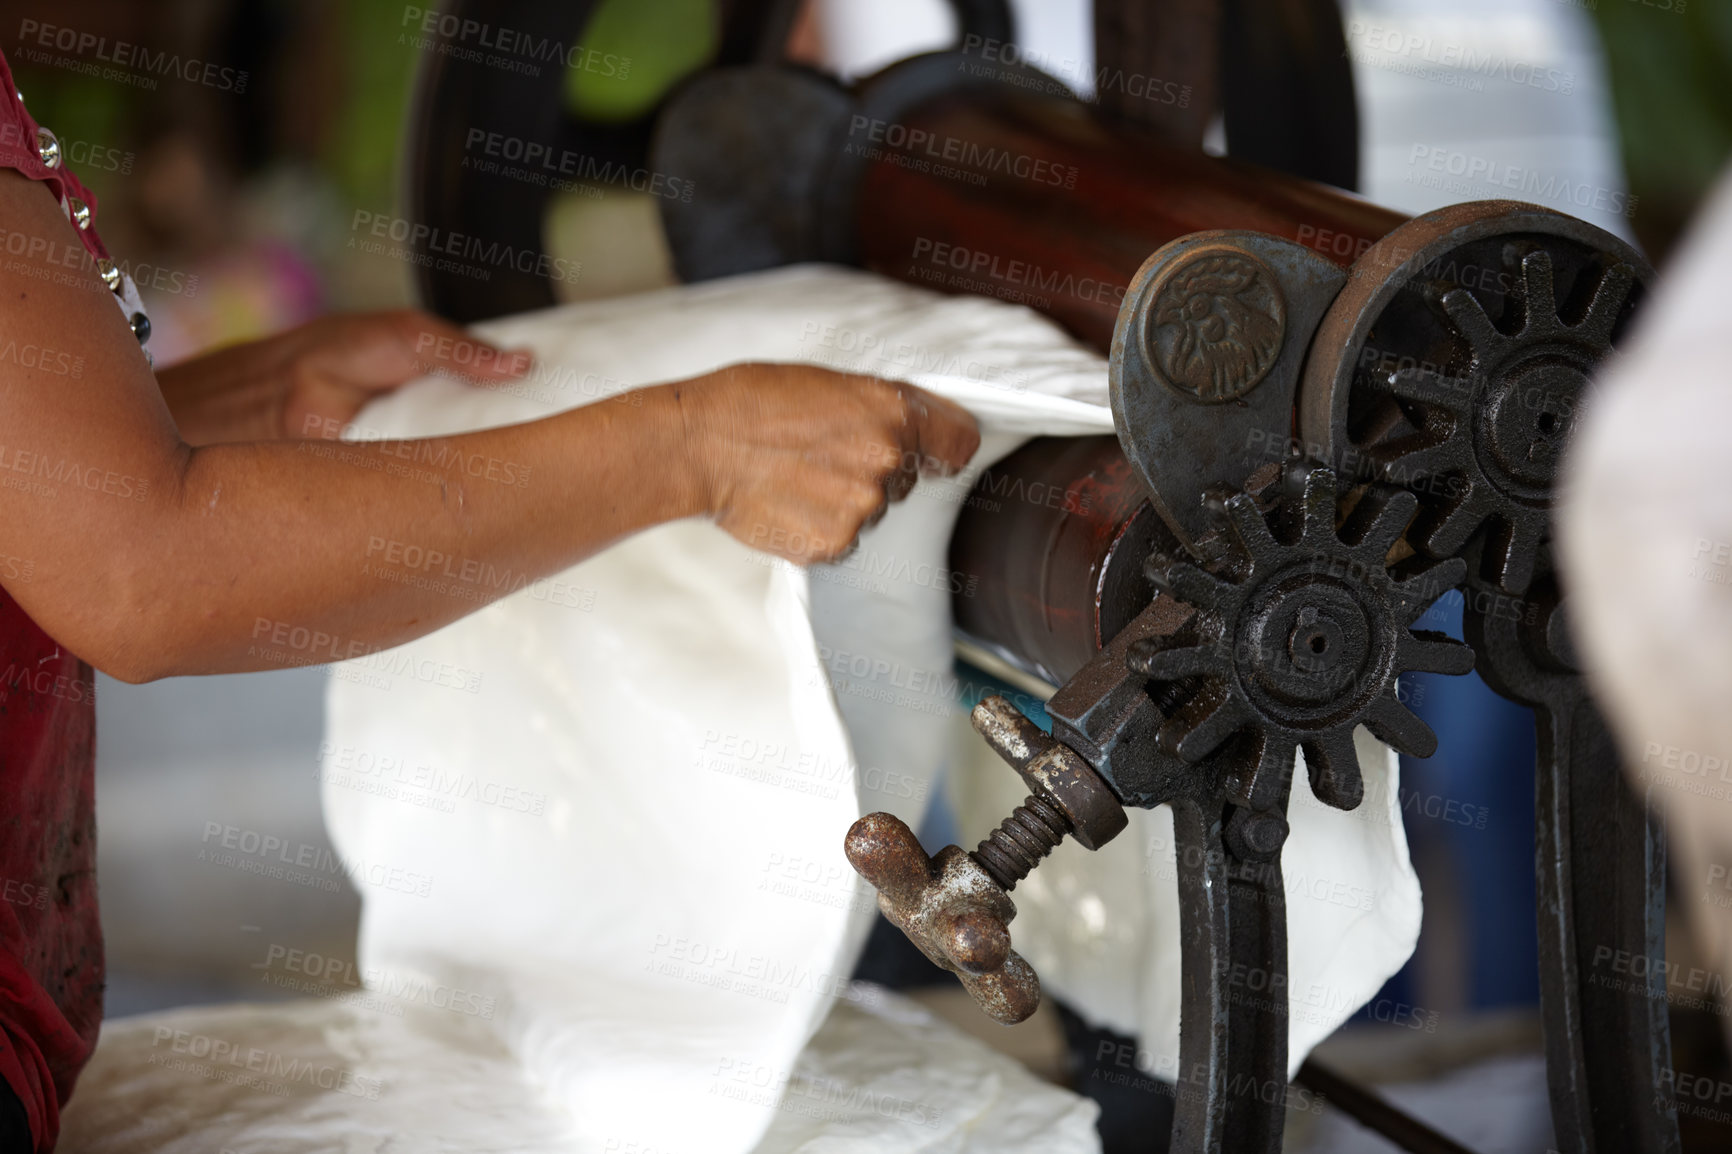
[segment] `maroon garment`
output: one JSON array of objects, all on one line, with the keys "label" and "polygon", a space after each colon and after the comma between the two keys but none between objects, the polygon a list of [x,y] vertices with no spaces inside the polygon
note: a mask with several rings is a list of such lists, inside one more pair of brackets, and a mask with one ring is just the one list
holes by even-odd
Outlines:
[{"label": "maroon garment", "polygon": [[104,966],[95,874],[94,753],[94,687],[91,669],[44,634],[10,596],[0,591],[0,759],[0,1074],[23,1105],[38,1152],[51,1151],[58,1133],[60,1112],[95,1044],[101,1018]]},{"label": "maroon garment", "polygon": [[[105,973],[95,874],[94,759],[94,688],[91,668],[47,636],[4,591],[0,591],[0,1076],[22,1105],[38,1154],[52,1150],[58,1135],[60,1111],[93,1049],[100,1024]],[[0,260],[25,262],[72,273],[93,267],[113,287],[125,279],[109,263],[92,226],[96,200],[63,166],[57,141],[40,133],[15,87],[9,67],[0,56],[0,164],[49,185],[74,225],[64,238],[32,237],[0,221]],[[29,563],[4,556],[18,551],[0,542],[0,579],[10,583],[29,580]]]}]

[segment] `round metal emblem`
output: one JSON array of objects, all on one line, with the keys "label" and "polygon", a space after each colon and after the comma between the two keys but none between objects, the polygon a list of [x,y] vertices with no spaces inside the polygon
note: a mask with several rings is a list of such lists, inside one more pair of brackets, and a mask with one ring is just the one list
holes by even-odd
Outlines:
[{"label": "round metal emblem", "polygon": [[1280,355],[1285,329],[1285,302],[1273,273],[1261,261],[1238,249],[1208,246],[1184,255],[1163,271],[1153,291],[1146,332],[1148,362],[1166,385],[1204,403],[1219,403],[1242,397],[1265,377]]}]

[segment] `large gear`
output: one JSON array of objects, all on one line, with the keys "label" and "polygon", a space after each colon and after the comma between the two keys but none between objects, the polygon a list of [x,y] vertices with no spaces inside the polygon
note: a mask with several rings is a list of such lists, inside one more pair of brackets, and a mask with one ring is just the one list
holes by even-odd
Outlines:
[{"label": "large gear", "polygon": [[1280,541],[1251,495],[1240,493],[1223,502],[1226,527],[1239,548],[1232,581],[1187,563],[1157,559],[1150,569],[1157,588],[1198,609],[1192,623],[1171,638],[1137,643],[1126,656],[1132,670],[1173,686],[1156,694],[1173,701],[1157,739],[1163,751],[1190,764],[1203,763],[1219,751],[1232,750],[1225,790],[1232,802],[1264,813],[1282,808],[1296,749],[1303,750],[1313,792],[1320,800],[1343,809],[1356,808],[1364,793],[1352,732],[1360,723],[1399,752],[1428,757],[1437,747],[1434,733],[1396,697],[1397,677],[1404,672],[1464,673],[1473,667],[1473,651],[1443,635],[1409,628],[1433,601],[1465,578],[1466,562],[1453,558],[1398,578],[1386,563],[1416,511],[1417,499],[1409,492],[1367,490],[1347,521],[1345,541],[1337,532],[1337,482],[1331,471],[1313,467],[1305,474],[1296,541]]},{"label": "large gear", "polygon": [[1538,248],[1521,255],[1511,299],[1517,326],[1506,333],[1470,291],[1457,287],[1432,297],[1463,349],[1460,373],[1446,375],[1434,368],[1411,365],[1369,373],[1360,379],[1373,389],[1385,389],[1396,403],[1384,410],[1388,425],[1376,431],[1366,453],[1381,477],[1403,480],[1442,475],[1452,479],[1439,502],[1423,519],[1413,542],[1432,557],[1451,556],[1462,550],[1477,529],[1489,523],[1485,575],[1510,591],[1524,590],[1532,577],[1534,557],[1546,532],[1554,478],[1592,368],[1611,351],[1614,326],[1636,282],[1630,266],[1616,263],[1602,272],[1581,317],[1571,324],[1560,316],[1550,253]]},{"label": "large gear", "polygon": [[1421,497],[1421,513],[1407,535],[1409,543],[1430,558],[1464,556],[1475,584],[1520,596],[1532,579],[1536,553],[1549,535],[1549,514],[1557,469],[1593,372],[1620,339],[1653,272],[1624,241],[1584,222],[1528,204],[1485,202],[1453,206],[1411,220],[1364,253],[1318,331],[1299,396],[1300,433],[1308,454],[1360,479],[1407,486]]}]

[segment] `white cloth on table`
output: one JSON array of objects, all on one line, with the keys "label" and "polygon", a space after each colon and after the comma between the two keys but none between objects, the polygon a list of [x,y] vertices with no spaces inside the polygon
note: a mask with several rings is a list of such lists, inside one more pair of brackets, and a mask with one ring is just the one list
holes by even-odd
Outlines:
[{"label": "white cloth on table", "polygon": [[[885,808],[915,824],[966,723],[953,701],[946,543],[973,471],[955,482],[926,482],[867,535],[850,563],[806,572],[745,548],[709,523],[682,522],[640,534],[562,575],[568,589],[531,587],[390,656],[361,662],[331,684],[325,802],[333,838],[347,857],[432,877],[428,896],[364,884],[363,962],[429,974],[484,975],[500,991],[507,1042],[596,1137],[635,1125],[648,1143],[749,1151],[769,1115],[702,1093],[719,1060],[787,1068],[847,986],[873,908],[841,855],[841,836],[860,813]],[[1029,310],[979,298],[945,297],[858,272],[812,265],[521,317],[480,327],[493,340],[532,347],[547,369],[515,395],[436,380],[378,401],[361,416],[368,436],[423,436],[509,423],[581,402],[620,404],[624,390],[745,360],[805,360],[911,380],[965,404],[983,424],[982,466],[1032,435],[1108,432],[1105,362]],[[1019,889],[1015,937],[1052,989],[1096,1021],[1143,1037],[1146,1066],[1171,1076],[1177,1063],[1178,931],[1166,815],[1149,813],[1096,858],[1070,846]],[[1293,1064],[1407,960],[1417,936],[1420,901],[1400,825],[1393,756],[1367,756],[1367,805],[1347,815],[1314,804],[1299,775],[1288,853]],[[344,750],[504,783],[547,801],[539,818],[473,804],[445,814],[335,784]],[[405,659],[481,677],[475,694],[380,666]],[[681,1085],[702,1105],[672,1117],[648,1109]],[[974,833],[1002,814],[969,810],[962,824]],[[1003,766],[985,770],[1000,796],[1016,777]]]}]

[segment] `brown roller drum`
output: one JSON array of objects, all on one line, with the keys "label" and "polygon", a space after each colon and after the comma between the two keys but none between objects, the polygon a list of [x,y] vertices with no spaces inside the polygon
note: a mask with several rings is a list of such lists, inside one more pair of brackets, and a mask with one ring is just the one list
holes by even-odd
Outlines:
[{"label": "brown roller drum", "polygon": [[1151,588],[1142,573],[1142,562],[1155,543],[1171,541],[1114,437],[1038,438],[982,474],[970,496],[951,540],[951,570],[979,577],[973,596],[953,598],[956,626],[966,638],[1016,666],[1057,686],[1067,680],[1151,600]]},{"label": "brown roller drum", "polygon": [[1052,316],[1083,341],[1106,353],[1125,290],[1142,263],[1162,245],[1193,232],[1210,229],[1250,229],[1302,243],[1344,267],[1407,217],[1328,186],[1183,149],[1107,126],[1076,101],[1007,91],[973,90],[936,97],[900,116],[865,173],[859,199],[859,252],[866,268],[942,291],[973,292],[1029,305]]}]

